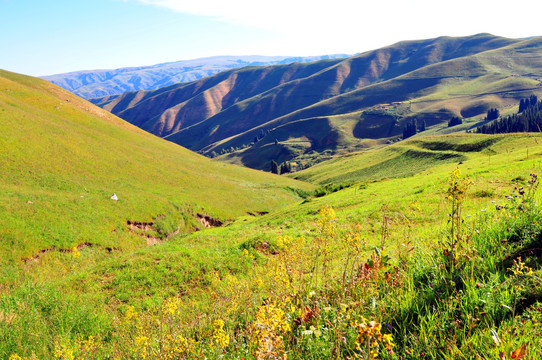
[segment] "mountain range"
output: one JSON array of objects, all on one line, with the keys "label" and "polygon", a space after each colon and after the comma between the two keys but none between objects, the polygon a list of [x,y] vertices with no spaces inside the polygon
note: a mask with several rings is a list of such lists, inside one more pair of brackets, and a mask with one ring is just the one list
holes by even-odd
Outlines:
[{"label": "mountain range", "polygon": [[107,70],[88,70],[45,76],[43,78],[66,89],[86,99],[110,95],[117,95],[125,92],[139,90],[151,90],[174,84],[194,81],[227,70],[247,66],[260,66],[278,64],[286,64],[296,62],[312,62],[318,60],[330,58],[344,58],[348,55],[338,54],[333,55],[298,57],[276,56],[218,56],[164,63],[150,66],[131,67]]},{"label": "mountain range", "polygon": [[329,59],[313,62],[266,66],[251,66],[225,71],[193,82],[177,84],[150,91],[138,91],[92,99],[94,103],[149,132],[203,154],[254,168],[268,170],[271,162],[294,161],[298,167],[304,167],[331,156],[401,139],[403,128],[410,122],[425,122],[428,133],[448,132],[446,123],[454,116],[465,118],[464,125],[453,130],[464,130],[481,122],[489,108],[499,108],[502,112],[511,111],[522,96],[541,93],[542,63],[542,38],[510,39],[484,33],[466,37],[441,37],[427,40],[405,41],[383,48],[342,59]]}]

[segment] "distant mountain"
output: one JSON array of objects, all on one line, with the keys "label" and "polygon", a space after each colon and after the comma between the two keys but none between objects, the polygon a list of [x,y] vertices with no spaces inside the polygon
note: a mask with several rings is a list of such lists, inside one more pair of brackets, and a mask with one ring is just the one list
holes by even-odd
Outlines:
[{"label": "distant mountain", "polygon": [[151,90],[179,83],[189,82],[213,75],[222,71],[247,66],[260,66],[280,64],[287,64],[295,62],[310,62],[324,59],[345,58],[349,55],[338,54],[332,55],[301,57],[271,56],[220,56],[172,62],[149,66],[122,68],[111,70],[89,70],[45,76],[43,78],[86,99],[119,94],[130,91],[145,90]]},{"label": "distant mountain", "polygon": [[471,121],[482,121],[488,108],[512,106],[527,94],[541,93],[540,80],[542,76],[542,38],[509,39],[486,34],[455,38],[447,37],[415,41],[406,41],[344,59],[331,59],[308,63],[243,68],[226,71],[194,82],[174,85],[156,90],[133,92],[91,100],[105,109],[150,132],[201,153],[254,168],[269,170],[270,161],[295,161],[298,165],[305,166],[330,156],[400,139],[407,123],[425,123],[429,132],[435,132],[452,117],[472,118],[465,126],[446,131],[464,130]]}]

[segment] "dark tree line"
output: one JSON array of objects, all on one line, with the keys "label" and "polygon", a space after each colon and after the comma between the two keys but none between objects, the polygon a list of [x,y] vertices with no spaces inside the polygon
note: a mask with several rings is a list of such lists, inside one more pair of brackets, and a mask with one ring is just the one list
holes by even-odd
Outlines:
[{"label": "dark tree line", "polygon": [[412,121],[407,122],[406,126],[403,129],[403,139],[406,139],[416,134],[417,132],[416,123],[415,125],[415,120],[410,120]]},{"label": "dark tree line", "polygon": [[500,113],[498,109],[494,108],[487,110],[487,115],[486,120],[493,120],[497,119],[500,115]]},{"label": "dark tree line", "polygon": [[479,127],[476,130],[477,133],[491,134],[521,132],[542,132],[542,102],[538,102],[537,97],[533,95],[530,98],[521,100],[519,113],[500,118],[492,122]]},{"label": "dark tree line", "polygon": [[426,130],[426,122],[424,118],[421,122],[418,122],[418,132],[422,132]]},{"label": "dark tree line", "polygon": [[456,126],[462,124],[463,122],[461,118],[459,117],[453,117],[449,120],[448,125],[448,127]]},{"label": "dark tree line", "polygon": [[534,106],[538,103],[538,100],[536,95],[531,95],[530,98],[521,99],[519,106],[519,110],[518,112],[520,113],[527,109],[528,108]]},{"label": "dark tree line", "polygon": [[288,162],[283,162],[279,167],[279,165],[276,161],[272,160],[271,163],[271,172],[275,174],[281,174],[290,173],[292,170],[291,164]]},{"label": "dark tree line", "polygon": [[414,135],[419,132],[422,132],[426,130],[426,121],[424,120],[420,121],[415,119],[413,119],[408,122],[407,123],[403,129],[403,140],[408,138]]}]

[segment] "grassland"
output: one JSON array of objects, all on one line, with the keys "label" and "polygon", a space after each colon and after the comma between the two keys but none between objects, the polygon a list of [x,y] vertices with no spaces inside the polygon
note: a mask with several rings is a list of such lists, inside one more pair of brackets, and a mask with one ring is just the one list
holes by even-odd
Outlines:
[{"label": "grassland", "polygon": [[[212,162],[146,134],[88,105],[101,119],[79,110],[78,99],[33,79],[2,72],[0,100],[11,116],[2,116],[2,123],[27,127],[16,131],[6,127],[1,162],[10,181],[2,181],[2,282],[0,286],[0,358],[55,359],[142,359],[225,358],[268,359],[377,358],[400,359],[540,358],[542,331],[540,236],[542,231],[536,178],[529,175],[541,172],[542,138],[537,135],[484,136],[467,134],[416,138],[395,145],[338,158],[294,175],[315,184],[346,183],[350,187],[322,196],[310,196],[315,185]],[[228,221],[227,226],[173,234],[181,218],[188,225],[198,211]],[[126,220],[156,221],[155,229],[129,229]],[[149,247],[137,231],[166,240]],[[74,156],[56,159],[46,158],[56,146],[60,155],[71,149]],[[60,98],[35,92],[36,87],[59,92]],[[92,142],[88,146],[68,144],[76,139]],[[117,203],[108,198],[113,191],[121,198]],[[262,216],[251,216],[257,212],[270,211]],[[83,240],[93,245],[77,247]],[[44,246],[56,249],[39,253]],[[84,207],[80,202],[88,199],[92,202]]]},{"label": "grassland", "polygon": [[[53,339],[65,331],[74,335],[79,332],[103,334],[103,324],[111,325],[111,309],[106,305],[115,303],[114,297],[104,297],[91,289],[82,291],[88,284],[94,289],[104,278],[91,285],[82,279],[102,269],[114,269],[113,261],[122,268],[123,254],[131,253],[130,259],[135,262],[137,250],[166,241],[176,235],[204,229],[208,223],[226,223],[242,215],[264,213],[284,206],[299,198],[284,188],[290,186],[311,190],[311,185],[244,168],[214,162],[154,136],[45,81],[4,71],[0,71],[0,189],[0,344],[0,358],[8,358],[11,352],[35,352],[39,358],[53,358]],[[145,286],[140,283],[118,295],[123,301],[137,295],[136,287]],[[185,264],[176,262],[180,282]],[[141,291],[143,299],[152,299],[152,292]],[[151,277],[170,282],[155,272]],[[215,250],[211,250],[208,259],[212,260]],[[161,293],[166,287],[155,288]],[[119,200],[110,199],[115,193]]]}]

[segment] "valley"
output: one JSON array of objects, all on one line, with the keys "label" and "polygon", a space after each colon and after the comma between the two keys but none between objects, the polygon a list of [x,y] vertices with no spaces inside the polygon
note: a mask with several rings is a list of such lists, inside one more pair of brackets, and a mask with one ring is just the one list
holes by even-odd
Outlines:
[{"label": "valley", "polygon": [[[541,92],[541,38],[511,39],[482,34],[468,37],[408,41],[343,59],[237,68],[157,89],[114,94],[88,101],[44,80],[0,69],[0,358],[12,360],[72,359],[542,359],[542,223],[539,182],[542,166],[542,136],[539,132],[481,134],[473,133],[478,126],[496,124],[483,118],[495,108],[521,125],[537,117]],[[278,176],[269,172],[270,163],[293,165],[293,171]],[[414,134],[405,137],[407,124],[414,124]],[[454,116],[462,123],[448,126]],[[520,99],[524,118],[518,115]]]}]

